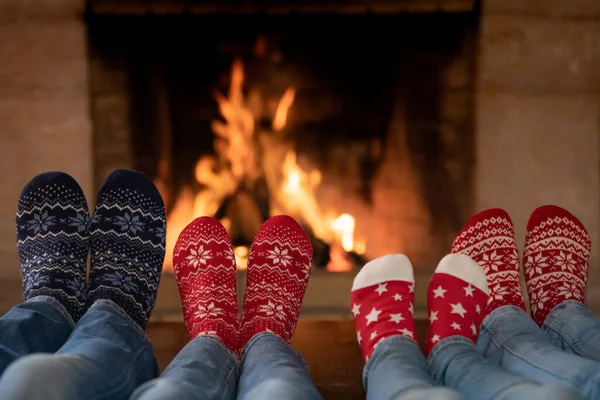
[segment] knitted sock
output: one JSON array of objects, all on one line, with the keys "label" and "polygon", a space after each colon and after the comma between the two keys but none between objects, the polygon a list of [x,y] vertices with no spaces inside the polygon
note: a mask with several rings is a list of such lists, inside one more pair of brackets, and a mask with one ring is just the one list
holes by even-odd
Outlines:
[{"label": "knitted sock", "polygon": [[100,299],[111,300],[121,307],[143,330],[154,306],[165,252],[165,211],[162,199],[150,179],[141,173],[127,170],[115,170],[108,177],[100,189],[94,214],[90,225],[91,245],[91,267],[89,281],[89,293],[88,306]]},{"label": "knitted sock", "polygon": [[270,218],[262,226],[254,239],[249,253],[246,288],[241,321],[240,342],[242,349],[255,334],[267,331],[277,334],[289,344],[294,333],[311,270],[312,248],[309,238],[293,218],[282,215]]},{"label": "knitted sock", "polygon": [[487,307],[486,314],[504,305],[513,305],[526,310],[520,282],[520,273],[518,249],[515,240],[514,228],[510,217],[503,209],[488,209],[472,217],[458,235],[452,246],[452,253],[461,253],[469,256],[484,268],[490,295]]},{"label": "knitted sock", "polygon": [[36,296],[45,295],[57,299],[66,309],[76,322],[83,313],[86,296],[85,276],[88,251],[88,230],[89,216],[87,202],[79,185],[71,176],[60,172],[48,172],[35,177],[24,188],[19,199],[16,219],[18,252],[20,259],[24,301]]},{"label": "knitted sock", "polygon": [[576,300],[585,304],[585,296],[591,241],[585,228],[581,222],[566,210],[552,205],[548,205],[537,208],[530,217],[527,228],[523,261],[532,317],[533,320],[541,326],[549,312],[556,306],[566,300]]},{"label": "knitted sock", "polygon": [[404,335],[416,340],[415,329],[413,318],[414,284],[413,268],[408,258],[400,253],[381,257],[367,263],[357,275],[354,281],[351,294],[351,305],[357,331],[357,338],[363,357],[366,362],[380,341],[389,337],[399,335]]},{"label": "knitted sock", "polygon": [[468,256],[461,254],[450,254],[443,258],[437,267],[428,289],[429,326],[426,345],[426,354],[427,356],[438,342],[450,336],[463,336],[476,343],[480,326],[485,314],[485,307],[488,300],[488,291],[486,281],[486,276],[482,268]]},{"label": "knitted sock", "polygon": [[200,335],[208,335],[216,337],[234,352],[238,352],[238,330],[239,326],[236,287],[236,263],[229,235],[223,226],[213,217],[200,217],[191,222],[180,234],[175,247],[173,260],[174,270],[179,288],[188,335],[192,339]]}]

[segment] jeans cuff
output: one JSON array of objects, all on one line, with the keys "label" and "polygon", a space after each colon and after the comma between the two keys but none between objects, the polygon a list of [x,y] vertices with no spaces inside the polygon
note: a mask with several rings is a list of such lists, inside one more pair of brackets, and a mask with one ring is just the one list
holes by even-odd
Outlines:
[{"label": "jeans cuff", "polygon": [[26,301],[26,303],[35,302],[42,302],[50,305],[54,308],[65,318],[71,329],[75,328],[75,323],[72,317],[64,306],[55,298],[50,296],[44,295],[40,295],[31,298]]},{"label": "jeans cuff", "polygon": [[89,307],[88,311],[96,307],[105,308],[117,313],[131,325],[140,335],[145,337],[149,342],[149,339],[145,333],[145,332],[120,306],[111,300],[107,299],[98,299]]},{"label": "jeans cuff", "polygon": [[373,368],[373,364],[386,352],[391,351],[398,351],[394,347],[398,345],[412,346],[421,353],[421,350],[417,342],[413,339],[405,335],[397,335],[388,337],[380,341],[375,347],[373,352],[364,365],[362,376],[363,386],[366,387],[367,378],[370,370]]},{"label": "jeans cuff", "polygon": [[308,365],[304,359],[290,344],[285,341],[278,335],[274,333],[266,331],[267,332],[261,332],[254,335],[248,342],[241,351],[240,357],[242,364],[248,352],[255,343],[262,338],[267,337],[271,337],[280,342],[283,343],[291,349],[298,357],[306,368],[308,369]]},{"label": "jeans cuff", "polygon": [[454,336],[449,336],[441,340],[435,344],[427,359],[427,362],[430,369],[435,359],[439,353],[449,346],[452,346],[458,344],[467,344],[475,349],[475,343],[467,338],[463,336],[457,335],[452,335]]},{"label": "jeans cuff", "polygon": [[197,336],[190,340],[190,342],[195,341],[200,341],[207,340],[215,343],[228,353],[230,355],[234,362],[238,363],[240,359],[240,357],[233,351],[222,342],[218,337],[210,335],[205,334],[201,334]]}]

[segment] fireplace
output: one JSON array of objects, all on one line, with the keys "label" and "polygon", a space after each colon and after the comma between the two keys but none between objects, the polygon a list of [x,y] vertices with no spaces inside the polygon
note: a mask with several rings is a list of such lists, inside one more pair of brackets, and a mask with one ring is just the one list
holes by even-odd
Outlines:
[{"label": "fireplace", "polygon": [[[239,269],[244,269],[248,247],[262,220],[279,213],[291,214],[303,225],[313,240],[315,278],[328,280],[319,291],[331,289],[336,300],[308,300],[322,311],[347,303],[349,284],[357,269],[370,259],[389,253],[405,253],[411,258],[417,275],[429,275],[473,209],[475,48],[478,16],[472,7],[449,13],[406,12],[378,13],[295,12],[276,14],[265,12],[226,13],[209,11],[193,13],[177,10],[164,14],[130,15],[96,7],[88,15],[90,57],[91,107],[93,124],[96,186],[115,167],[131,167],[145,172],[156,181],[168,208],[168,247],[171,251],[180,230],[197,215],[213,215],[222,221],[232,235]],[[416,311],[424,307],[424,293],[417,293]],[[170,254],[166,255],[165,272],[171,271]]]}]

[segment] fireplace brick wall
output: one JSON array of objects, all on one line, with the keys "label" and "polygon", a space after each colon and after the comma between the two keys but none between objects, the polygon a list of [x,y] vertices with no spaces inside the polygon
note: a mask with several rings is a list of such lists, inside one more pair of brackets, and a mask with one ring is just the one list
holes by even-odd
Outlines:
[{"label": "fireplace brick wall", "polygon": [[[33,1],[3,0],[0,4],[0,242],[0,279],[20,276],[15,246],[15,213],[18,196],[24,184],[35,175],[49,169],[66,171],[79,181],[87,195],[91,194],[92,184],[91,132],[88,108],[88,73],[85,24],[82,18],[84,7],[84,0],[39,0]],[[8,293],[4,285],[0,285],[2,294]]]},{"label": "fireplace brick wall", "polygon": [[565,207],[578,216],[589,230],[593,244],[588,299],[594,311],[600,311],[600,259],[598,250],[600,238],[600,19],[600,2],[593,0],[527,0],[486,0],[482,10],[477,107],[477,131],[476,209],[496,206],[506,208],[514,219],[519,243],[523,242],[525,227],[531,211],[539,205],[552,203]]}]

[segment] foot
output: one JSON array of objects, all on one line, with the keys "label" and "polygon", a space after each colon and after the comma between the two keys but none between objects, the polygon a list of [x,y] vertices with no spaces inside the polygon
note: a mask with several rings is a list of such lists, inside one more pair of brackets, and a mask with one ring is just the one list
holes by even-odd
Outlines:
[{"label": "foot", "polygon": [[216,337],[236,354],[238,350],[238,330],[239,326],[236,287],[236,263],[229,235],[225,229],[214,217],[200,217],[191,222],[180,234],[175,247],[173,260],[174,270],[179,288],[188,335],[191,340],[200,335],[208,335]]},{"label": "foot", "polygon": [[488,299],[488,290],[486,282],[486,276],[482,268],[468,256],[461,254],[449,254],[441,260],[430,283],[428,291],[429,326],[426,345],[426,355],[428,355],[437,343],[450,336],[461,336],[476,342]]},{"label": "foot", "polygon": [[514,305],[526,311],[520,280],[520,273],[518,249],[516,244],[513,224],[509,215],[503,209],[488,209],[472,217],[458,235],[452,246],[452,253],[458,253],[468,255],[484,269],[490,294],[487,307],[486,314],[504,305]]},{"label": "foot", "polygon": [[357,331],[357,338],[365,362],[370,358],[375,348],[380,341],[393,336],[404,335],[416,341],[415,329],[413,317],[414,285],[413,268],[408,258],[401,254],[382,256],[366,264],[357,275],[354,281],[351,294],[351,305]]},{"label": "foot", "polygon": [[566,210],[552,205],[538,207],[531,216],[527,226],[523,263],[532,317],[541,327],[549,312],[556,306],[566,300],[575,300],[585,304],[585,295],[591,242],[588,234],[582,223]]},{"label": "foot", "polygon": [[89,216],[87,203],[79,184],[70,176],[60,172],[49,172],[37,176],[29,182],[23,190],[19,199],[16,221],[17,229],[17,250],[20,258],[24,301],[43,294],[55,298],[64,306],[75,322],[82,315],[86,299],[85,277],[88,252],[88,230]]},{"label": "foot", "polygon": [[91,263],[88,306],[100,299],[107,299],[117,303],[143,330],[154,306],[165,252],[165,211],[162,199],[150,179],[141,173],[125,170],[116,170],[109,175],[99,191],[97,202],[90,226],[91,244]]},{"label": "foot", "polygon": [[290,343],[294,333],[311,270],[312,248],[309,238],[295,220],[290,217],[281,215],[270,218],[262,226],[254,239],[249,253],[246,288],[241,321],[240,344],[242,349],[254,335],[267,331],[277,334],[286,342]]}]

